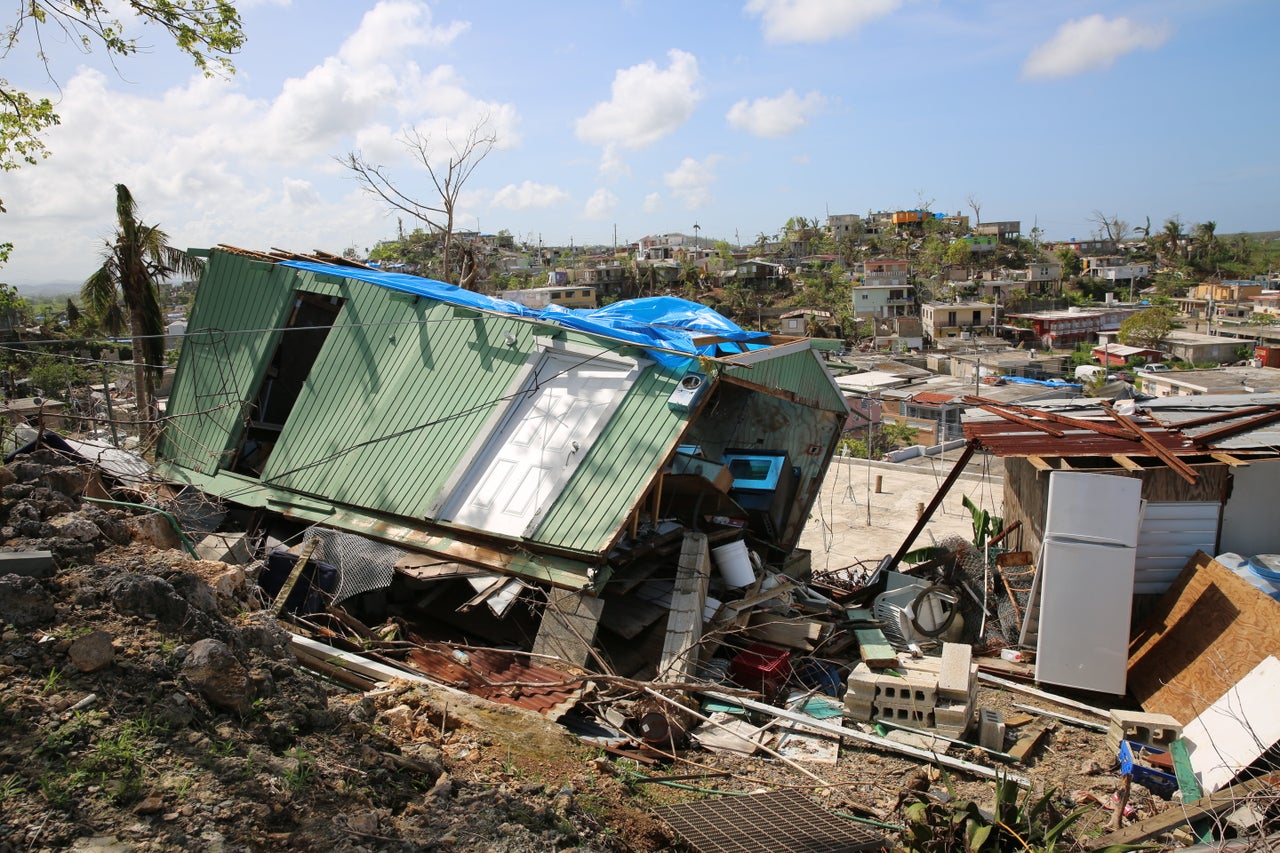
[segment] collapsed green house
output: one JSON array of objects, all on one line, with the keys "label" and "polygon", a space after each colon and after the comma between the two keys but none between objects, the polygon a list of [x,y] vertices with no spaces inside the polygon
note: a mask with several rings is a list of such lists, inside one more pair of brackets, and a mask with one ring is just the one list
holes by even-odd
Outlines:
[{"label": "collapsed green house", "polygon": [[535,311],[426,279],[322,260],[218,248],[209,250],[166,409],[156,458],[163,477],[222,499],[551,587],[593,592],[637,562],[673,559],[667,544],[689,530],[704,532],[712,543],[743,539],[763,562],[782,571],[804,561],[796,545],[841,434],[849,409],[821,359],[817,341],[744,332],[707,308],[676,299],[632,300],[592,312]]}]

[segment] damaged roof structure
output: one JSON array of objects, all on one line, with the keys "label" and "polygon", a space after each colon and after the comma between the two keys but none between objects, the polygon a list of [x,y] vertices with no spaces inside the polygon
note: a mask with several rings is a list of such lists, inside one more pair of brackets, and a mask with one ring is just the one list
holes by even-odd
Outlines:
[{"label": "damaged roof structure", "polygon": [[[778,563],[792,550],[839,438],[847,407],[809,341],[743,332],[710,310],[674,299],[644,300],[590,312],[534,311],[429,280],[341,265],[214,249],[200,284],[157,453],[162,474],[228,500],[263,507],[440,556],[566,588],[601,585],[627,560],[656,519],[674,515],[695,528],[705,516],[750,517],[746,533]],[[720,471],[764,465],[777,486],[778,506],[742,507]]]}]

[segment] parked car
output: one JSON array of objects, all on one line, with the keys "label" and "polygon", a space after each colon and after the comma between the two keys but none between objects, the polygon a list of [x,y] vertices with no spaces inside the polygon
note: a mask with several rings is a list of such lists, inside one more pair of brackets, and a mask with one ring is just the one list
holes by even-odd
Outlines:
[{"label": "parked car", "polygon": [[1137,368],[1140,371],[1153,373],[1170,371],[1172,369],[1169,365],[1162,363],[1153,363],[1151,364],[1147,364]]}]

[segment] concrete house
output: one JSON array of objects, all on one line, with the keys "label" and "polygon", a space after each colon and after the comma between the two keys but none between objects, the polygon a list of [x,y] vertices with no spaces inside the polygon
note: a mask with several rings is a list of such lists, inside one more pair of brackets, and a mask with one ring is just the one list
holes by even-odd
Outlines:
[{"label": "concrete house", "polygon": [[539,312],[426,279],[357,267],[219,248],[210,250],[162,429],[156,460],[164,476],[230,502],[357,534],[454,562],[565,589],[595,588],[643,554],[653,555],[656,538],[687,527],[714,542],[745,540],[765,560],[778,566],[790,559],[848,415],[848,407],[810,340],[744,331],[703,306],[668,297],[620,302],[585,316],[551,308]]}]

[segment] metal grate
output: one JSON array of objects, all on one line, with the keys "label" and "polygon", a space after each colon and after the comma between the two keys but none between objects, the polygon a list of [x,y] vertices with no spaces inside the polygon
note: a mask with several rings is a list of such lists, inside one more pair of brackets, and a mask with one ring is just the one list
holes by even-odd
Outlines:
[{"label": "metal grate", "polygon": [[657,812],[683,840],[700,853],[757,853],[763,849],[773,853],[838,853],[885,849],[884,838],[823,809],[801,794],[793,791],[778,791],[747,796],[727,796],[716,799],[660,808]]}]

